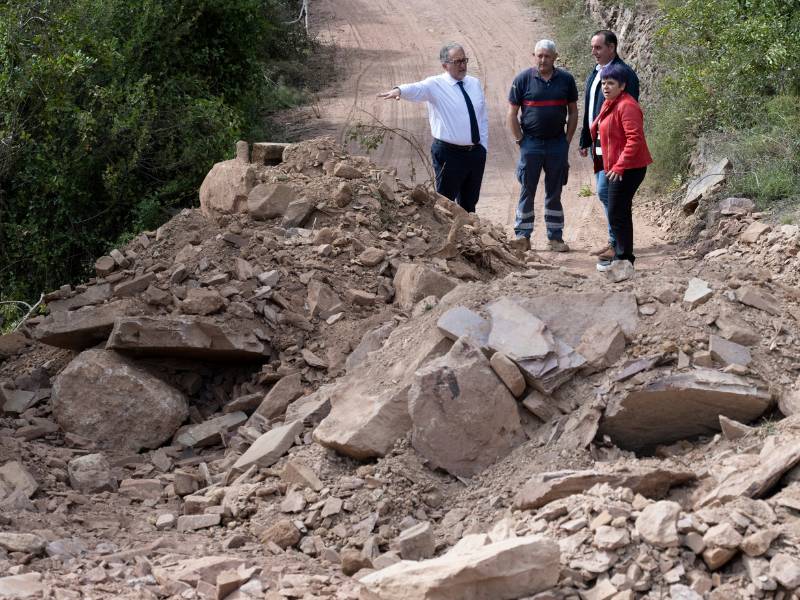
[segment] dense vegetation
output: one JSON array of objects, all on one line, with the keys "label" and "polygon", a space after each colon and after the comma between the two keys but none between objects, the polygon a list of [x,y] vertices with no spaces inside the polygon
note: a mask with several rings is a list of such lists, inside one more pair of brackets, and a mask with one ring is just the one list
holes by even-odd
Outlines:
[{"label": "dense vegetation", "polygon": [[780,0],[661,0],[666,21],[659,37],[659,59],[669,66],[660,87],[660,99],[654,115],[653,140],[658,169],[663,177],[679,175],[686,169],[688,158],[685,148],[701,137],[720,155],[727,155],[734,161],[735,173],[731,191],[755,198],[764,208],[776,201],[800,201],[798,186],[800,175],[800,8],[796,3]]},{"label": "dense vegetation", "polygon": [[200,181],[213,163],[231,155],[234,140],[268,138],[266,114],[299,99],[304,65],[312,47],[300,24],[286,24],[297,16],[300,0],[0,0],[0,289],[0,300],[38,297],[38,293],[84,277],[93,259],[122,237],[163,223],[170,209],[193,204]]},{"label": "dense vegetation", "polygon": [[[736,167],[728,192],[752,197],[764,208],[780,203],[795,206],[800,204],[800,33],[800,4],[783,0],[651,0],[639,3],[623,0],[623,5],[639,12],[658,12],[662,25],[655,43],[660,80],[652,83],[647,94],[648,139],[656,162],[648,181],[663,189],[673,188],[685,180],[693,147],[701,139],[712,154],[729,156]],[[588,40],[594,30],[608,25],[586,20],[587,0],[531,0],[545,6],[554,17],[559,42],[571,67],[582,74],[591,62],[588,50]]]}]

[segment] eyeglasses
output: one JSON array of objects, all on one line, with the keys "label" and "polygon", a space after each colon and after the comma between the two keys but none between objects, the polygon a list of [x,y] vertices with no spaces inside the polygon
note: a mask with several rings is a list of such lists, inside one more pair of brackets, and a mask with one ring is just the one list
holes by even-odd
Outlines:
[{"label": "eyeglasses", "polygon": [[464,58],[462,59],[449,60],[445,62],[448,64],[463,65],[466,66],[468,63],[470,59],[468,58]]}]

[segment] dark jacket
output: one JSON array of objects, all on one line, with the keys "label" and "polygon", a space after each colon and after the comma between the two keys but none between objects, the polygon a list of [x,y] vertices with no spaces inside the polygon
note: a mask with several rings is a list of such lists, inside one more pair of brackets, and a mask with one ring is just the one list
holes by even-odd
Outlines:
[{"label": "dark jacket", "polygon": [[[589,74],[585,84],[585,93],[583,117],[579,146],[581,148],[589,148],[592,144],[592,140],[590,132],[589,113],[590,90],[595,78],[600,73],[594,67]],[[617,55],[610,64],[619,64],[627,68],[629,72],[625,91],[629,93],[634,99],[638,101],[639,95],[639,81],[635,72]],[[595,105],[594,116],[598,115],[604,100],[602,93],[599,90],[595,97]]]}]

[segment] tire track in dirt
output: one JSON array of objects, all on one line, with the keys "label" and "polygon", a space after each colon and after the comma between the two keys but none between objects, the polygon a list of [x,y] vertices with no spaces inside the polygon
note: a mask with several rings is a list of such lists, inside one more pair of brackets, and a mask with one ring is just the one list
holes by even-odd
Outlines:
[{"label": "tire track in dirt", "polygon": [[[511,229],[519,188],[514,173],[519,151],[505,127],[508,90],[514,75],[530,65],[532,47],[537,39],[554,37],[541,12],[519,0],[491,0],[466,4],[461,0],[443,0],[433,3],[422,0],[319,0],[311,5],[312,27],[322,40],[335,42],[346,56],[347,68],[329,95],[320,99],[321,118],[307,128],[310,134],[333,135],[357,154],[364,150],[347,140],[347,130],[357,122],[370,123],[372,114],[388,126],[411,132],[427,154],[431,139],[425,105],[375,99],[375,94],[399,83],[415,81],[439,72],[438,51],[442,44],[451,40],[462,43],[471,59],[469,73],[482,79],[489,111],[489,150],[478,214]],[[553,261],[585,271],[593,270],[593,261],[583,251],[604,242],[606,235],[605,217],[597,197],[582,197],[579,190],[587,185],[594,189],[594,179],[590,161],[577,153],[577,133],[571,148],[569,181],[562,194],[566,222],[563,236],[575,251],[564,255],[548,254]],[[402,139],[387,136],[383,144],[370,155],[376,163],[396,168],[399,176],[407,181],[414,170],[419,181],[426,176],[413,149]],[[636,243],[638,248],[647,248],[640,266],[645,266],[663,250],[656,231],[635,214]],[[533,240],[535,249],[546,248],[542,214],[542,184],[535,201],[536,221]],[[572,73],[580,83],[584,73]]]}]

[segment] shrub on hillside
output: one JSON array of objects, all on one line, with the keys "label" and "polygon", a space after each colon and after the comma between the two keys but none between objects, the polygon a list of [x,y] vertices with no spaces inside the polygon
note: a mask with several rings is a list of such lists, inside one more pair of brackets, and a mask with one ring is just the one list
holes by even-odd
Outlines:
[{"label": "shrub on hillside", "polygon": [[124,232],[158,225],[169,208],[191,205],[202,178],[214,162],[229,154],[232,142],[239,137],[260,137],[266,113],[295,99],[282,80],[284,73],[296,78],[309,45],[302,28],[282,24],[296,15],[297,0],[22,0],[0,3],[0,241],[0,297],[30,296],[81,276],[91,260]]}]

